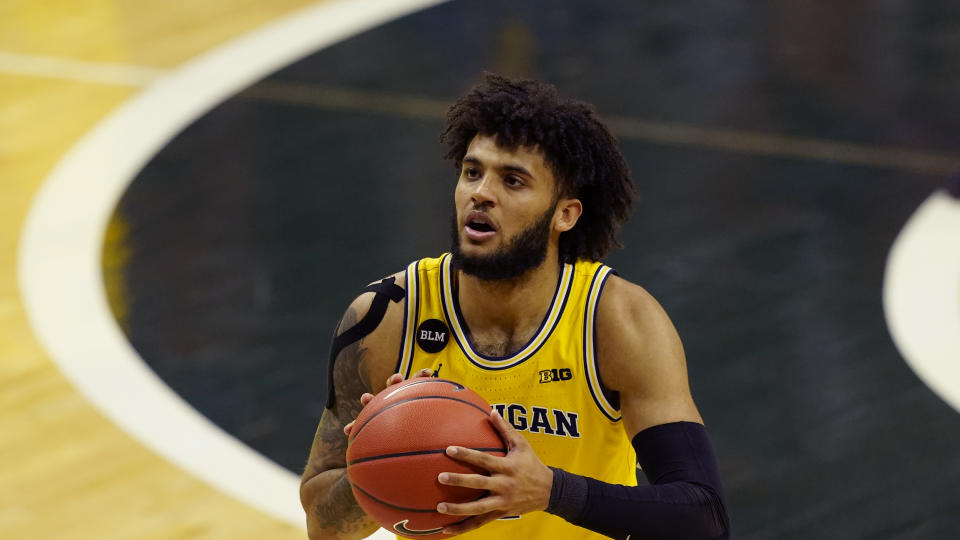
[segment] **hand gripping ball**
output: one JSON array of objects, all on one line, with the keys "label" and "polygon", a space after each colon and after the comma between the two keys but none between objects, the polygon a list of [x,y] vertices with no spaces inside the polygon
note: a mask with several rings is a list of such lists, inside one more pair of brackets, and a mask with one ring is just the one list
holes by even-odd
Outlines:
[{"label": "hand gripping ball", "polygon": [[444,537],[442,527],[461,521],[463,517],[437,513],[436,508],[439,502],[461,503],[475,500],[486,495],[486,491],[440,484],[437,479],[440,472],[489,474],[484,470],[462,463],[447,456],[444,451],[452,444],[500,456],[507,454],[505,444],[489,420],[490,406],[482,397],[459,383],[438,378],[414,378],[388,387],[374,397],[360,413],[351,432],[347,454],[347,473],[355,498],[365,512],[385,529],[410,538]]}]

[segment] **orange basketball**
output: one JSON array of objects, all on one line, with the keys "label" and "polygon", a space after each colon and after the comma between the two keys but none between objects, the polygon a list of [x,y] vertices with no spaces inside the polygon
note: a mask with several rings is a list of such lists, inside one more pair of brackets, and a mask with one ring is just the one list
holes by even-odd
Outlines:
[{"label": "orange basketball", "polygon": [[506,454],[505,444],[489,420],[490,406],[478,394],[456,382],[434,378],[415,378],[388,387],[378,394],[360,413],[351,432],[347,454],[347,473],[355,498],[366,513],[384,528],[402,536],[420,538],[447,537],[440,532],[443,527],[461,521],[464,517],[437,513],[435,508],[439,502],[462,503],[484,497],[486,491],[440,484],[436,477],[442,472],[488,474],[484,470],[466,465],[447,456],[444,450],[452,444],[501,456]]}]

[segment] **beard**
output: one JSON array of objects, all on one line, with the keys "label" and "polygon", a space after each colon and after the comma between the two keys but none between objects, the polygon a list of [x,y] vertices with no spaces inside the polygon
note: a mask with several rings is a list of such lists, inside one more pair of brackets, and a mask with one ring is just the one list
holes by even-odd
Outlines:
[{"label": "beard", "polygon": [[493,253],[488,255],[468,256],[462,253],[460,241],[460,231],[458,227],[456,211],[454,211],[451,228],[451,251],[453,268],[461,270],[466,274],[488,281],[502,281],[516,278],[543,263],[546,257],[555,205],[553,205],[531,225],[515,235]]}]

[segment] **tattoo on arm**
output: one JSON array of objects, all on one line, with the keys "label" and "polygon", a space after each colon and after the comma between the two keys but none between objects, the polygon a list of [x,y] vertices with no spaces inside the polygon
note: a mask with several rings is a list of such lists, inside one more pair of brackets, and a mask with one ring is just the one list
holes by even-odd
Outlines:
[{"label": "tattoo on arm", "polygon": [[345,474],[331,487],[325,500],[315,508],[315,516],[320,526],[325,529],[333,529],[345,533],[361,531],[368,526],[370,520],[356,502]]},{"label": "tattoo on arm", "polygon": [[[357,341],[345,347],[336,358],[333,375],[338,397],[334,406],[334,412],[344,425],[356,418],[362,408],[359,399],[362,394],[371,391],[371,387],[364,379],[361,372],[361,367],[366,357],[367,349],[364,344],[366,338],[362,338]],[[345,314],[338,328],[338,334],[342,333],[356,325],[359,318],[355,309],[351,306]],[[338,434],[345,452],[346,446],[346,439],[341,430]]]},{"label": "tattoo on arm", "polygon": [[[314,442],[318,460],[308,463],[308,468],[317,472],[330,467],[320,465],[334,463],[344,468],[347,439],[342,430],[345,425],[356,418],[362,408],[358,398],[364,393],[372,390],[362,376],[360,368],[367,352],[362,339],[344,348],[336,358],[333,373],[336,390],[336,399],[333,409],[324,411]],[[371,522],[356,502],[345,473],[331,486],[324,497],[316,501],[312,514],[322,529],[335,530],[346,533],[357,532],[369,527]],[[354,326],[358,319],[356,310],[352,306],[346,312],[338,328],[338,334]]]}]

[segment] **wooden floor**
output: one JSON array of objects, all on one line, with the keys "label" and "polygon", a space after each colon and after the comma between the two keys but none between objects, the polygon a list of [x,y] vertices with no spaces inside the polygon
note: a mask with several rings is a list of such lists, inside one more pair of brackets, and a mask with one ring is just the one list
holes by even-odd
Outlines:
[{"label": "wooden floor", "polygon": [[[33,196],[50,170],[73,144],[114,108],[139,91],[135,74],[169,69],[280,16],[307,5],[309,0],[224,0],[208,2],[185,1],[83,0],[76,2],[27,2],[8,0],[0,2],[0,54],[26,61],[26,69],[0,71],[0,435],[0,537],[9,539],[86,538],[303,538],[302,530],[263,515],[227,497],[151,453],[99,414],[63,377],[32,335],[19,293],[16,274],[19,234]],[[86,82],[65,69],[58,75],[57,61],[70,65],[88,61],[92,66],[117,64],[129,80]],[[47,72],[28,74],[35,66]]]},{"label": "wooden floor", "polygon": [[[893,343],[883,297],[891,244],[920,205],[960,170],[960,119],[954,106],[960,22],[950,2],[820,3],[709,3],[690,7],[634,2],[459,0],[322,48],[223,101],[156,152],[116,205],[100,263],[114,315],[147,365],[196,412],[282,467],[293,488],[324,401],[325,366],[318,358],[343,307],[364,283],[445,249],[448,194],[435,183],[451,173],[435,145],[447,105],[485,69],[511,74],[532,74],[593,103],[607,116],[641,182],[644,204],[620,235],[626,247],[607,262],[658,295],[684,336],[693,392],[712,432],[737,538],[752,540],[818,538],[955,538],[960,526],[960,392],[934,394],[931,383],[960,381],[946,372],[919,380]],[[191,61],[317,2],[306,0],[79,0],[67,2],[0,0],[0,539],[304,538],[294,495],[292,518],[274,518],[234,499],[156,454],[116,426],[73,387],[77,378],[40,328],[28,276],[80,266],[49,256],[24,273],[40,188],[69,151],[117,108],[167,85]],[[954,241],[960,222],[960,202],[943,200],[954,220],[933,237],[944,245],[919,244],[909,282],[927,282],[923,267],[960,268]],[[924,346],[931,331],[951,338],[960,313],[955,271],[931,289],[949,317],[903,311]],[[323,9],[420,2],[434,0],[326,0]],[[345,200],[364,219],[342,221]],[[954,267],[925,255],[939,252],[953,256]],[[49,303],[62,318],[73,301]],[[86,347],[69,347],[86,369]],[[947,367],[960,349],[940,348]],[[402,226],[402,239],[382,233]],[[318,35],[314,19],[302,33]],[[48,233],[58,247],[74,245]]]}]

